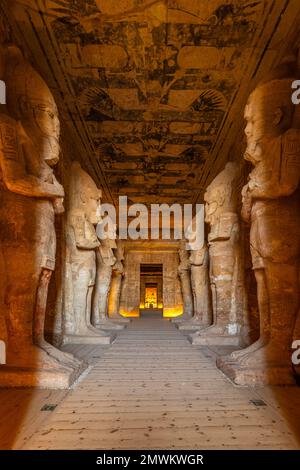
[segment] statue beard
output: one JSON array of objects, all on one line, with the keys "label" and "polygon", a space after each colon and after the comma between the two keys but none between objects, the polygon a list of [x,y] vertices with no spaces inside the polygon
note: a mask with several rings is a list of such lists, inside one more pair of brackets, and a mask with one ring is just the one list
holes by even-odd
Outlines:
[{"label": "statue beard", "polygon": [[59,159],[60,151],[60,147],[59,143],[57,139],[51,136],[46,136],[48,137],[43,136],[42,141],[42,150],[43,158],[48,165],[52,168],[53,167],[58,163]]},{"label": "statue beard", "polygon": [[30,123],[24,121],[24,127],[29,136],[35,145],[36,148],[41,159],[45,162],[52,168],[57,164],[59,160],[60,150],[60,146],[58,138],[56,136],[50,135],[43,133],[38,125]]},{"label": "statue beard", "polygon": [[253,141],[248,143],[246,150],[244,154],[244,159],[250,162],[254,165],[258,163],[261,159],[262,153],[262,142],[258,141]]}]

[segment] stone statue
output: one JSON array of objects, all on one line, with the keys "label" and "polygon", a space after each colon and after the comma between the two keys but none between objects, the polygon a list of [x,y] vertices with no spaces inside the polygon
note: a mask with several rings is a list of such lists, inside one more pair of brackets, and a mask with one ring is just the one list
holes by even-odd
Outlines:
[{"label": "stone statue", "polygon": [[[5,302],[6,280],[6,271],[4,262],[4,258],[2,250],[2,246],[0,244],[0,276],[1,280],[0,287],[0,364],[5,364],[6,360],[6,348],[8,339],[7,335],[7,331],[5,317],[4,313],[5,311]],[[1,199],[0,202],[1,205]]]},{"label": "stone statue", "polygon": [[208,238],[210,266],[210,281],[212,294],[213,314],[213,325],[203,330],[193,333],[190,337],[192,344],[240,345],[240,332],[243,326],[242,322],[243,314],[243,286],[241,286],[241,256],[239,239],[240,227],[237,211],[237,201],[236,186],[238,175],[238,169],[236,164],[230,162],[226,165],[224,170],[218,175],[208,187],[205,194],[205,219],[211,228]]},{"label": "stone statue", "polygon": [[71,167],[66,231],[67,239],[67,265],[66,300],[64,324],[64,343],[109,344],[112,340],[110,335],[96,329],[91,323],[91,315],[92,297],[95,286],[96,272],[96,252],[100,244],[96,234],[95,225],[101,221],[100,212],[100,204],[101,192],[92,179],[81,167],[78,162],[73,162]]},{"label": "stone statue", "polygon": [[179,323],[185,320],[191,319],[193,316],[193,297],[191,285],[190,268],[189,254],[186,247],[187,243],[186,239],[180,242],[179,253],[179,258],[180,262],[178,268],[178,273],[180,280],[183,302],[183,314],[179,317],[173,320],[174,323]]},{"label": "stone statue", "polygon": [[[75,379],[82,368],[82,363],[70,355],[60,351],[44,340],[44,326],[48,286],[51,274],[55,266],[56,238],[54,224],[55,213],[63,212],[64,189],[57,181],[49,164],[57,162],[59,157],[59,128],[58,111],[50,90],[42,79],[32,68],[16,47],[5,49],[5,81],[7,85],[7,108],[3,110],[0,120],[1,131],[0,152],[1,167],[0,188],[1,207],[0,227],[1,249],[6,270],[5,303],[5,316],[7,331],[7,367],[1,367],[0,382],[2,386],[39,386],[65,388]],[[52,142],[54,146],[48,146],[48,142]]]},{"label": "stone statue", "polygon": [[260,319],[260,339],[247,348],[228,357],[219,359],[218,366],[238,384],[288,384],[294,381],[291,371],[291,348],[295,323],[299,307],[299,287],[298,276],[300,252],[300,221],[299,198],[300,162],[300,134],[299,127],[295,121],[295,107],[290,99],[292,78],[273,79],[258,86],[250,96],[245,110],[247,146],[244,158],[252,163],[253,169],[249,177],[249,181],[242,191],[243,201],[242,215],[251,225],[250,237],[252,261],[256,279]]},{"label": "stone statue", "polygon": [[123,317],[120,313],[120,299],[122,286],[122,282],[124,277],[124,268],[123,264],[124,258],[124,245],[121,240],[117,240],[117,247],[114,253],[116,261],[112,269],[112,275],[110,291],[109,295],[108,308],[109,318],[114,321],[118,321],[120,323],[128,323],[131,321],[127,318]]},{"label": "stone statue", "polygon": [[[7,330],[5,318],[5,302],[6,280],[6,270],[2,244],[1,243],[1,236],[0,238],[0,280],[1,278],[0,287],[0,364],[5,364],[6,360],[6,349],[8,337],[7,336]],[[0,45],[0,80],[4,80],[6,56],[5,48]],[[1,191],[3,182],[2,179],[2,165],[3,157],[4,156],[0,155],[0,208],[2,204]],[[2,115],[3,104],[0,109]],[[3,36],[3,32],[1,30],[1,36]]]},{"label": "stone statue", "polygon": [[209,273],[209,260],[208,247],[206,243],[204,243],[203,247],[199,249],[191,250],[189,259],[191,267],[191,284],[194,302],[194,315],[191,319],[181,323],[179,326],[179,330],[190,330],[208,327],[212,322],[211,294],[210,290]]},{"label": "stone statue", "polygon": [[124,325],[118,324],[112,321],[108,317],[108,303],[113,267],[116,263],[116,259],[112,250],[117,248],[116,241],[116,227],[114,227],[114,232],[111,236],[107,233],[107,238],[100,240],[100,245],[97,250],[97,261],[96,284],[93,298],[92,317],[92,322],[95,327],[110,330],[119,330],[124,328]]}]

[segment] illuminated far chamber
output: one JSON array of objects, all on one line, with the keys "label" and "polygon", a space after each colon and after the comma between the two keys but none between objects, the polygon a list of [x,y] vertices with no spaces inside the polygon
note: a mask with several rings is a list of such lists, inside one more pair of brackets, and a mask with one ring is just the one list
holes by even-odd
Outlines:
[{"label": "illuminated far chamber", "polygon": [[157,295],[157,287],[151,286],[150,287],[146,286],[145,289],[145,308],[155,309],[158,308]]}]

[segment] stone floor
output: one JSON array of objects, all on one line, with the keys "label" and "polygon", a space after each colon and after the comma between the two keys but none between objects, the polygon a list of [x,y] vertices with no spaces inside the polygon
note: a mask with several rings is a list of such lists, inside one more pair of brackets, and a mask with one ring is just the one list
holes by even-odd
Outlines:
[{"label": "stone floor", "polygon": [[127,329],[120,333],[113,345],[109,347],[81,346],[68,346],[68,350],[89,361],[93,367],[71,391],[30,390],[0,390],[0,449],[29,449],[230,449],[300,449],[300,389],[296,387],[268,387],[253,389],[234,386],[214,365],[215,350],[193,347],[182,333],[168,320],[144,317],[133,321]]}]

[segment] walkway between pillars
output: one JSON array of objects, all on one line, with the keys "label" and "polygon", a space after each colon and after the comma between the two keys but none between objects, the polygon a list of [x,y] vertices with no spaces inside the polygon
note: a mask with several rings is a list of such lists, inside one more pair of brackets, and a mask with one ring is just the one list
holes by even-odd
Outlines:
[{"label": "walkway between pillars", "polygon": [[251,400],[259,398],[255,391],[233,386],[216,368],[214,364],[201,350],[191,346],[187,339],[166,319],[145,317],[133,321],[117,338],[114,344],[106,350],[91,372],[67,396],[51,415],[47,423],[40,428],[26,444],[25,449],[198,449],[224,448],[228,449],[247,448],[298,448],[287,425],[272,406],[255,406]]}]

